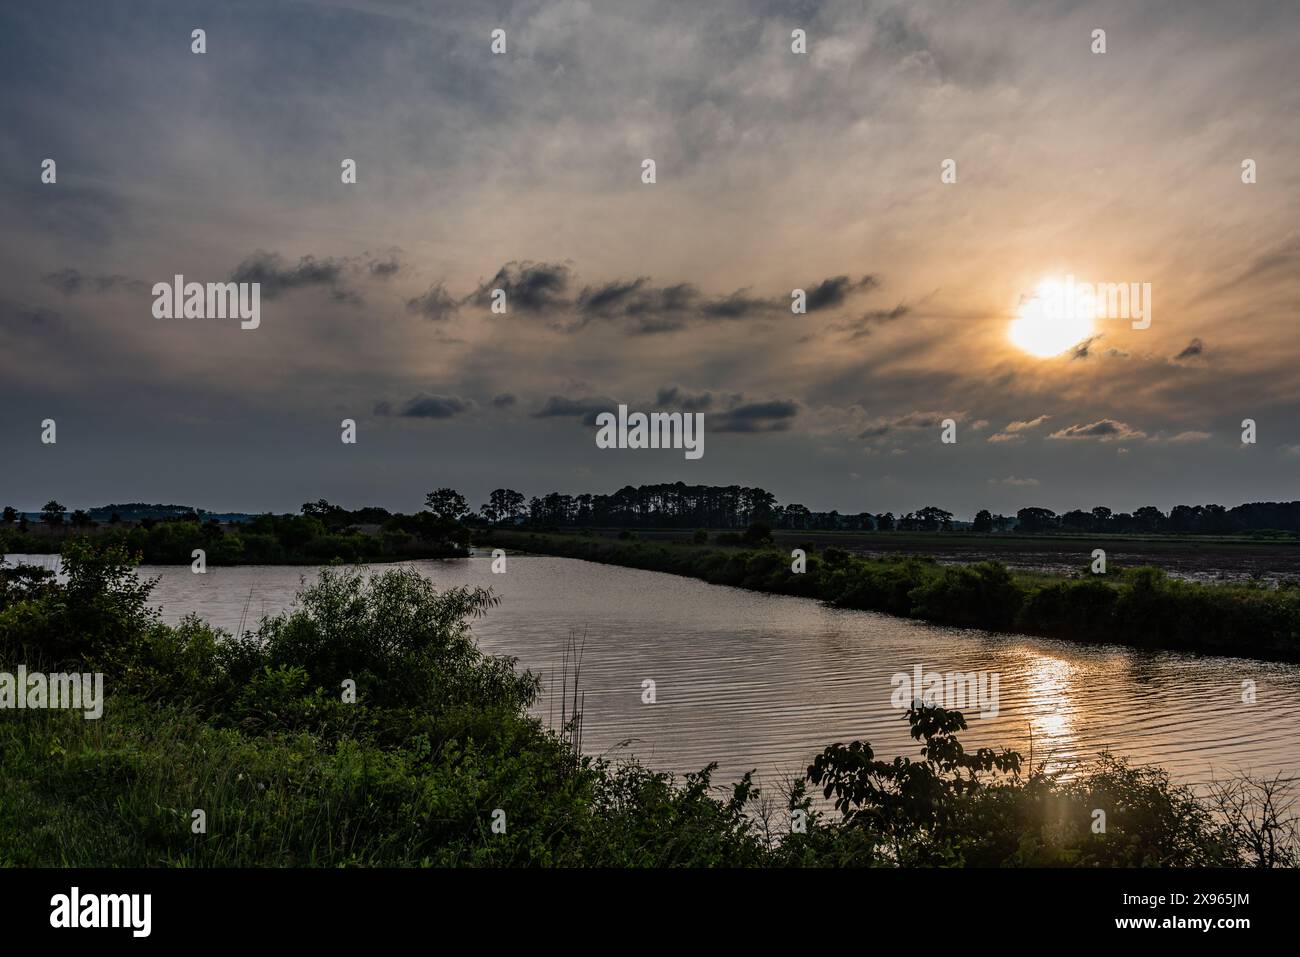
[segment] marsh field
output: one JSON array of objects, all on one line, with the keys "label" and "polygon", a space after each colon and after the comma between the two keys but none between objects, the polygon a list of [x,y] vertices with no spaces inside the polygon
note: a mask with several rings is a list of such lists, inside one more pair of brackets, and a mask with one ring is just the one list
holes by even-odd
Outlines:
[{"label": "marsh field", "polygon": [[[1202,582],[1259,580],[1275,584],[1287,580],[1300,580],[1300,539],[1291,536],[1095,535],[1039,535],[903,532],[872,532],[775,529],[772,536],[779,546],[792,548],[810,544],[819,550],[830,546],[863,556],[924,554],[944,563],[958,564],[992,560],[1023,571],[1070,572],[1089,565],[1093,548],[1106,549],[1108,560],[1119,566],[1157,565],[1173,577]],[[691,533],[680,529],[637,529],[638,538],[648,541],[686,541]],[[617,539],[621,529],[592,529],[589,534]]]}]

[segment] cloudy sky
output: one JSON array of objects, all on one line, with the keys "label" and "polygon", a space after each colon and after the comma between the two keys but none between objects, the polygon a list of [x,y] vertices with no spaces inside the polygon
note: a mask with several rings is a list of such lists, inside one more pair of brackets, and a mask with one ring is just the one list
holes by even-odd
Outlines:
[{"label": "cloudy sky", "polygon": [[[49,1],[0,11],[0,449],[0,499],[29,510],[54,497],[71,507],[144,499],[228,510],[293,510],[306,499],[413,510],[430,487],[457,486],[477,505],[493,487],[578,493],[660,481],[758,485],[815,509],[903,511],[934,503],[958,512],[1239,501],[1300,498],[1300,349],[1296,338],[1300,267],[1300,6],[1277,2],[989,0],[434,3],[410,0]],[[1147,330],[1113,319],[1058,356],[1037,359],[1009,341],[1008,328],[1042,279],[1070,275],[1083,282],[1151,282],[1153,320]],[[705,412],[705,454],[596,449],[593,414],[615,405]],[[153,318],[151,285],[180,273],[191,281],[260,281],[262,324]],[[340,442],[341,419],[357,420],[357,445]],[[790,313],[793,288],[807,290],[807,314]],[[1258,443],[1242,445],[1242,419],[1257,420]],[[507,314],[489,310],[494,288],[507,290]],[[941,419],[957,422],[957,443],[940,442]],[[45,418],[57,421],[57,444],[40,442]],[[356,160],[357,183],[341,183],[342,160]],[[207,53],[191,53],[193,29],[206,30]],[[57,182],[41,183],[43,159],[57,161]],[[807,53],[791,52],[793,29],[806,30]],[[1242,183],[1244,159],[1256,161],[1257,183]],[[506,53],[489,49],[496,28],[506,30]],[[956,183],[940,181],[944,160],[956,161]],[[645,158],[656,161],[656,183],[641,182]],[[1105,29],[1106,53],[1092,53],[1094,29]]]}]

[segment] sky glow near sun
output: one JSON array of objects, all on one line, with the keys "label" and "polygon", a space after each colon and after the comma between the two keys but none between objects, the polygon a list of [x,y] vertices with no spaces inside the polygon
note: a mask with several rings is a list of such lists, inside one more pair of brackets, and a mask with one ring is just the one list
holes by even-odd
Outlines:
[{"label": "sky glow near sun", "polygon": [[1076,308],[1067,302],[1064,308],[1060,307],[1060,296],[1055,294],[1060,285],[1057,280],[1045,279],[1036,286],[1035,295],[1020,306],[1007,331],[1008,339],[1024,352],[1037,358],[1050,358],[1062,354],[1095,334],[1095,318],[1091,310]]},{"label": "sky glow near sun", "polygon": [[[409,510],[435,481],[480,502],[503,485],[529,494],[602,492],[658,480],[754,484],[815,510],[903,512],[931,503],[970,517],[978,509],[1168,506],[1293,498],[1300,455],[1300,235],[1300,127],[1280,122],[1300,84],[1294,41],[1300,6],[1275,2],[1111,4],[1104,25],[1119,47],[1094,55],[1089,17],[1069,4],[987,0],[974,20],[935,4],[802,4],[808,23],[753,2],[552,4],[513,0],[492,6],[511,34],[508,53],[493,54],[479,5],[304,0],[294,8],[321,10],[288,31],[270,4],[169,2],[166,16],[123,20],[116,4],[58,0],[51,5],[0,4],[0,131],[8,189],[0,192],[0,448],[27,448],[45,418],[59,419],[60,445],[5,458],[3,503],[34,511],[50,499],[97,506],[105,494],[223,510],[294,511],[309,498]],[[597,449],[591,416],[618,406],[704,411],[709,435],[699,462]],[[262,281],[260,327],[155,319],[149,291],[180,273],[190,282]],[[1053,318],[1033,301],[1041,279],[1140,289],[1142,313]],[[1270,423],[1250,469],[1235,454],[1244,418]],[[345,455],[334,431],[345,414],[357,421],[365,454]],[[233,141],[247,157],[234,180],[211,153]],[[930,432],[948,416],[961,424],[958,456]],[[1213,136],[1188,138],[1188,102],[1213,123]],[[1177,12],[1176,27],[1153,29],[1152,6]],[[486,305],[494,288],[510,289],[507,316]],[[207,27],[207,53],[190,53],[190,30]],[[44,157],[58,160],[58,183],[39,182]],[[807,28],[808,53],[790,51],[793,27]],[[807,315],[791,314],[793,289],[807,291]],[[657,183],[641,181],[644,159],[657,161]],[[961,174],[942,182],[945,157]]]}]

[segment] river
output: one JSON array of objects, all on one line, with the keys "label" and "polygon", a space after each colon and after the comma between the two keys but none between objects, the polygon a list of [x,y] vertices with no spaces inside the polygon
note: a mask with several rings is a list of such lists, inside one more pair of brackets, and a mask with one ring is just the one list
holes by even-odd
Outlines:
[{"label": "river", "polygon": [[[635,755],[653,768],[685,773],[719,761],[718,781],[730,781],[752,767],[768,785],[799,775],[819,748],[834,741],[869,740],[879,757],[916,753],[901,711],[892,706],[895,673],[984,671],[998,677],[997,715],[983,718],[967,711],[971,726],[963,740],[969,746],[1011,747],[1057,769],[1107,749],[1141,763],[1161,764],[1178,780],[1196,784],[1238,772],[1300,774],[1300,741],[1284,730],[1300,703],[1300,665],[1099,646],[943,627],[868,612],[833,609],[807,599],[766,595],[664,574],[553,557],[512,555],[505,574],[492,574],[490,557],[410,563],[440,586],[490,585],[502,601],[472,628],[484,652],[511,655],[543,678],[547,688],[536,710],[544,720],[556,715],[562,662],[573,635],[583,647],[584,748],[589,754]],[[315,580],[315,568],[278,566],[211,567],[201,576],[185,566],[145,566],[139,574],[159,580],[152,599],[169,622],[191,612],[230,632],[288,608],[303,579]],[[1256,702],[1245,703],[1242,682],[1254,682]],[[654,681],[654,703],[643,703],[645,681]],[[52,555],[24,559],[51,566]]]}]

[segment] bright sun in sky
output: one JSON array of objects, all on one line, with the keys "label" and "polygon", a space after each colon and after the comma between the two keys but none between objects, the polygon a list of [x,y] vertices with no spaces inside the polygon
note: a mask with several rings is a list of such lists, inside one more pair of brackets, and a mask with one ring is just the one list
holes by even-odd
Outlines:
[{"label": "bright sun in sky", "polygon": [[1008,329],[1008,337],[1012,343],[1030,355],[1040,358],[1048,358],[1061,354],[1094,334],[1095,319],[1090,310],[1075,310],[1069,301],[1064,301],[1061,284],[1050,280],[1039,282],[1034,297],[1022,304]]}]

